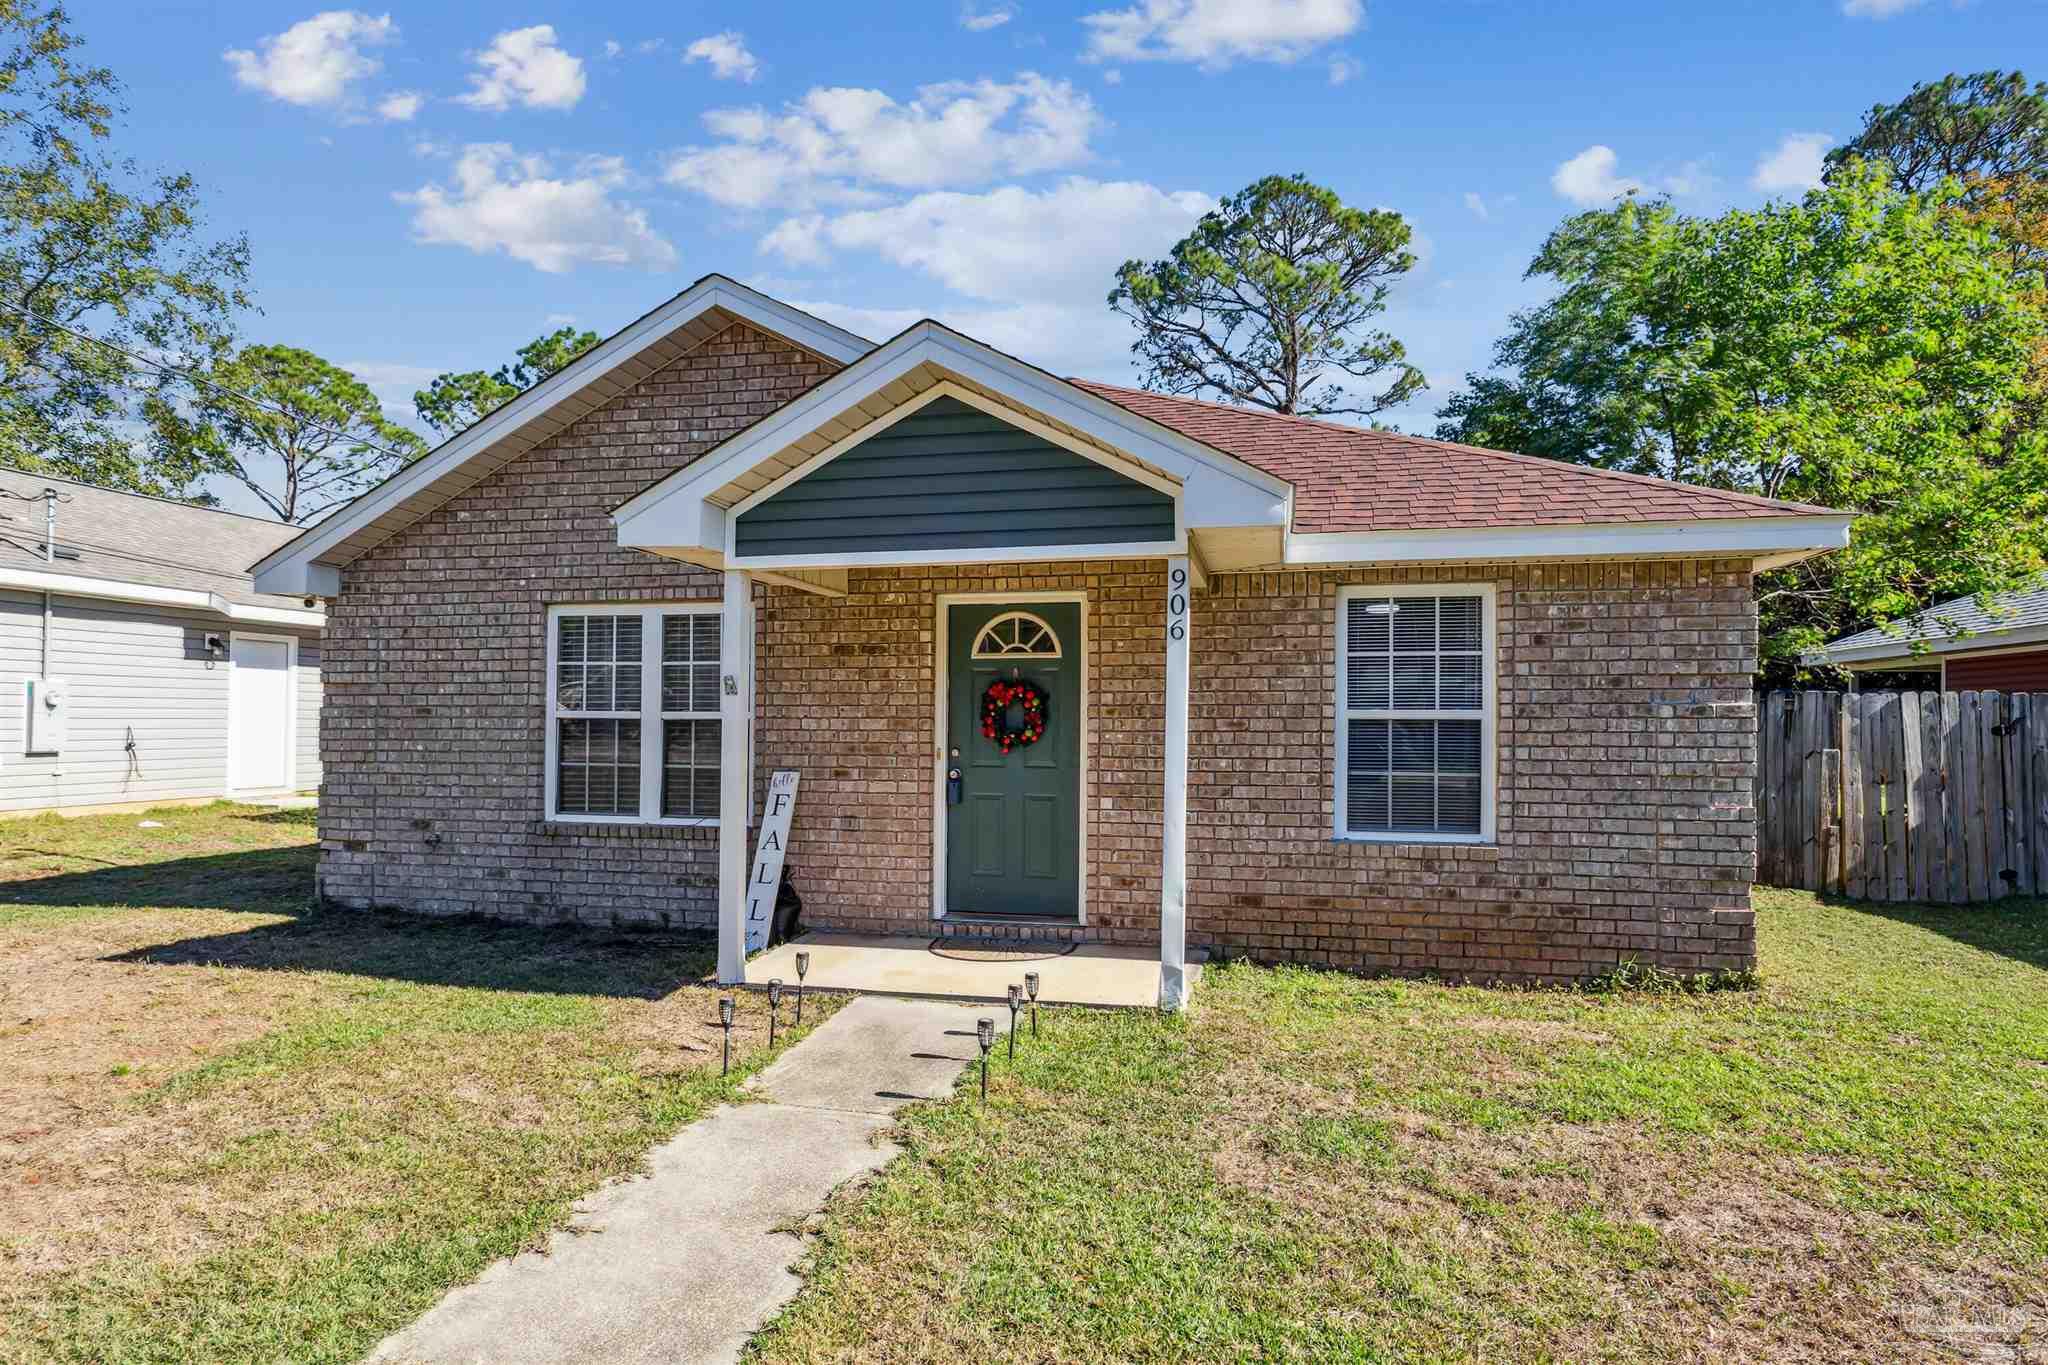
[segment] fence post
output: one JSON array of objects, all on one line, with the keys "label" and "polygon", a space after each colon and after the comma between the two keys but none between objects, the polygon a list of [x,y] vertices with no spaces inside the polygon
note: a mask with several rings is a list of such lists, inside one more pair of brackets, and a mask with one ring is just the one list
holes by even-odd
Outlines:
[{"label": "fence post", "polygon": [[1842,750],[1830,746],[1820,752],[1819,840],[1821,864],[1821,884],[1814,889],[1839,895],[1842,888],[1842,807],[1843,803],[1842,776]]}]

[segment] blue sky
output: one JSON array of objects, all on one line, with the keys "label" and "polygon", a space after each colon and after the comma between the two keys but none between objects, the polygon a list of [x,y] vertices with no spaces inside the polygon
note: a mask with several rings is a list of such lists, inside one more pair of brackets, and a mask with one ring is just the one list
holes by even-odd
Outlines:
[{"label": "blue sky", "polygon": [[1415,226],[1421,259],[1386,320],[1432,385],[1394,421],[1423,432],[1467,370],[1481,368],[1510,311],[1542,295],[1519,277],[1547,230],[1566,214],[1638,185],[1701,212],[1797,193],[1821,150],[1857,129],[1862,111],[1943,73],[1999,66],[2048,75],[2048,10],[2035,0],[1794,0],[1724,5],[1255,0],[834,4],[402,4],[358,10],[200,0],[148,5],[77,0],[73,26],[130,89],[122,151],[199,177],[215,228],[249,234],[259,306],[249,338],[306,346],[372,381],[394,416],[411,420],[409,393],[439,370],[497,366],[522,342],[567,320],[606,334],[708,271],[727,272],[878,339],[931,314],[1059,372],[1127,380],[1129,328],[1102,305],[1121,259],[1160,254],[1211,201],[1268,172],[1304,171],[1355,203],[1396,208]]}]

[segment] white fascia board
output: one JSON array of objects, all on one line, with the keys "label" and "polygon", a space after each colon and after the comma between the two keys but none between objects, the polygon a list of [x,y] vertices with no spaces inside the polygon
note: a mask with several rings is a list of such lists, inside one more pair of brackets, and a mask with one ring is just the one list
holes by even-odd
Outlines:
[{"label": "white fascia board", "polygon": [[28,570],[0,569],[0,588],[186,609],[210,613],[233,621],[294,626],[318,629],[325,626],[324,611],[235,603],[211,591],[100,579],[79,575]]},{"label": "white fascia board", "polygon": [[763,419],[691,465],[623,503],[613,514],[622,546],[681,545],[699,519],[694,507],[758,462],[786,448],[869,393],[878,391],[928,363],[1086,434],[1182,482],[1187,526],[1283,525],[1290,487],[1287,483],[929,321],[921,323]]},{"label": "white fascia board", "polygon": [[1365,563],[1546,558],[1656,556],[1753,556],[1795,551],[1820,552],[1847,546],[1851,517],[1845,514],[1657,522],[1347,533],[1289,533],[1283,550],[1285,564],[1307,566]]},{"label": "white fascia board", "polygon": [[742,556],[728,555],[724,562],[728,569],[756,572],[767,570],[814,570],[937,565],[1000,564],[1028,562],[1170,557],[1187,553],[1184,535],[1172,541],[1062,545],[1037,545],[779,555]]},{"label": "white fascia board", "polygon": [[259,564],[253,576],[256,591],[286,596],[331,598],[341,595],[342,570],[334,565],[304,560],[289,560],[265,569]]},{"label": "white fascia board", "polygon": [[846,365],[873,350],[873,343],[720,276],[710,276],[634,323],[398,473],[259,561],[253,570],[258,591],[294,593],[313,591],[301,579],[279,572],[287,566],[314,562],[334,547],[580,389],[634,357],[698,315],[718,307],[812,352]]},{"label": "white fascia board", "polygon": [[1802,663],[1840,666],[1871,667],[1890,662],[1913,664],[1934,655],[1993,652],[2016,646],[2048,645],[2048,624],[2007,630],[1983,630],[1962,636],[1925,637],[1920,642],[1926,647],[1918,652],[1913,650],[1914,639],[1905,635],[1847,649],[1831,646],[1808,652],[1802,656]]}]

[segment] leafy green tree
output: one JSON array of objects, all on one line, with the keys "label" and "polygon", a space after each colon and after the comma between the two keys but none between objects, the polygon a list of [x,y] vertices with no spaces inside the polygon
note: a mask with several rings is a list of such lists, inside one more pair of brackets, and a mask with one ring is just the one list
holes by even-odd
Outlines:
[{"label": "leafy green tree", "polygon": [[1565,428],[1534,450],[1589,464],[1863,512],[1848,551],[1763,577],[1758,588],[1767,654],[1777,678],[1795,670],[1797,652],[1846,629],[1895,619],[1939,598],[2000,591],[2027,580],[2048,558],[2048,450],[2021,422],[2030,359],[2043,340],[2044,320],[2028,299],[2038,282],[2014,274],[1998,237],[1958,207],[1954,181],[1926,194],[1899,190],[1878,163],[1859,163],[1804,200],[1709,219],[1680,216],[1668,202],[1629,202],[1570,218],[1549,237],[1528,273],[1558,281],[1555,297],[1514,317],[1495,354],[1502,373],[1483,379],[1441,411],[1440,437],[1479,443],[1545,422]]},{"label": "leafy green tree", "polygon": [[520,348],[515,361],[492,372],[443,373],[413,397],[420,420],[443,437],[462,431],[514,396],[561,370],[598,342],[598,334],[565,326]]},{"label": "leafy green tree", "polygon": [[[1298,175],[1265,177],[1217,206],[1161,261],[1126,261],[1108,298],[1110,308],[1130,319],[1139,332],[1131,350],[1143,364],[1145,386],[1173,394],[1206,395],[1287,414],[1372,416],[1402,403],[1427,385],[1396,338],[1365,326],[1384,310],[1391,285],[1414,266],[1410,228],[1397,212],[1349,208],[1335,194]],[[1377,394],[1355,394],[1344,381],[1382,382]]]},{"label": "leafy green tree", "polygon": [[1919,83],[1898,104],[1877,104],[1867,114],[1859,135],[1827,154],[1826,167],[1830,180],[1844,174],[1857,159],[1882,161],[1890,167],[1896,185],[1907,191],[1928,192],[1953,179],[1972,191],[1985,182],[2025,182],[2048,177],[2048,83],[2029,84],[2021,72],[1990,70],[1967,75],[1950,74],[1935,82]]},{"label": "leafy green tree", "polygon": [[426,443],[412,430],[387,420],[374,393],[352,374],[301,348],[253,344],[214,363],[176,402],[166,395],[154,395],[145,408],[158,448],[192,464],[198,474],[230,477],[250,489],[281,521],[302,524],[349,500],[424,453]]},{"label": "leafy green tree", "polygon": [[204,361],[227,347],[233,315],[247,305],[248,247],[240,237],[213,243],[201,236],[197,187],[187,174],[147,174],[109,152],[121,86],[109,70],[81,63],[64,8],[0,0],[0,462],[145,492],[189,494],[196,466],[178,453],[154,462],[132,440],[130,423],[155,371],[137,355]]}]

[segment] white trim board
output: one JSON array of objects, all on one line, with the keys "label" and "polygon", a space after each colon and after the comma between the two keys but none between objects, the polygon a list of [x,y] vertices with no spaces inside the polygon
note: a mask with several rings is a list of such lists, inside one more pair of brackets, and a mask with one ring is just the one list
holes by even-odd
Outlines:
[{"label": "white trim board", "polygon": [[712,274],[625,328],[549,378],[531,388],[258,562],[254,569],[260,591],[333,596],[340,586],[335,564],[319,561],[414,497],[430,494],[434,485],[495,445],[709,311],[720,310],[825,358],[845,365],[872,351],[873,343],[721,276]]},{"label": "white trim board", "polygon": [[217,615],[231,621],[323,629],[325,622],[325,611],[234,603],[211,591],[94,578],[89,576],[30,570],[0,569],[0,589],[53,593],[65,596],[183,608]]},{"label": "white trim board", "polygon": [[1085,590],[1024,590],[941,594],[935,598],[933,727],[932,737],[933,823],[931,874],[932,920],[946,918],[946,779],[949,688],[949,609],[955,605],[1068,602],[1079,604],[1079,671],[1082,705],[1076,816],[1078,823],[1077,925],[1088,925],[1089,860],[1088,839],[1091,810],[1091,744],[1093,713],[1090,671],[1090,602]]},{"label": "white trim board", "polygon": [[1748,556],[1772,554],[1798,556],[1846,547],[1852,516],[1845,514],[1673,521],[1343,533],[1289,533],[1283,553],[1286,566],[1300,567],[1397,562],[1443,562],[1528,559]]}]

